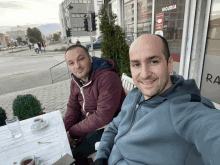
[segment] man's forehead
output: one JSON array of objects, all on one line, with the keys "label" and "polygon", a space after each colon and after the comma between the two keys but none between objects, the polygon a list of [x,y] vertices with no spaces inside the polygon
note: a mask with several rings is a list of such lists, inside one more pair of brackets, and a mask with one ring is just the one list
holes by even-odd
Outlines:
[{"label": "man's forehead", "polygon": [[[66,57],[69,58],[78,58],[82,56],[86,56],[86,55],[85,51],[81,48],[81,49],[76,48],[68,51],[67,50]],[[76,50],[77,49],[79,50]]]},{"label": "man's forehead", "polygon": [[162,42],[160,38],[158,36],[149,34],[144,34],[142,35],[133,41],[131,45],[130,46],[129,52],[132,52],[133,50],[135,51],[136,49],[140,49],[144,48],[149,45],[156,46]]}]

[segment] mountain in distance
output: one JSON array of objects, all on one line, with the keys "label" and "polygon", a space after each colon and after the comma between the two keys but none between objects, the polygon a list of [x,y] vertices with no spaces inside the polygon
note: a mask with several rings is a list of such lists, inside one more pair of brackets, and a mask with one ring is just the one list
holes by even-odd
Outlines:
[{"label": "mountain in distance", "polygon": [[47,35],[55,33],[61,31],[61,27],[60,24],[56,23],[51,23],[53,24],[47,24],[38,26],[37,28],[45,35]]},{"label": "mountain in distance", "polygon": [[[56,23],[52,23],[50,24],[43,24],[45,25],[36,24],[24,25],[20,27],[23,27],[25,30],[25,28],[27,29],[28,27],[33,28],[35,27],[39,29],[43,35],[47,35],[59,32],[61,31],[61,27],[60,24]],[[0,33],[6,34],[6,31],[11,31],[11,28],[16,28],[16,26],[0,26]]]}]

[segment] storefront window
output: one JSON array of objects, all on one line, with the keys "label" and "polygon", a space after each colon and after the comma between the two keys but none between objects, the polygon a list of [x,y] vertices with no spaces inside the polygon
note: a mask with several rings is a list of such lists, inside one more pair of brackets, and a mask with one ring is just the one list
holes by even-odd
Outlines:
[{"label": "storefront window", "polygon": [[[117,0],[114,1],[114,2],[109,5],[111,10],[109,11],[113,11],[111,12],[118,16],[118,6]],[[118,17],[116,19],[115,25],[118,25]]]},{"label": "storefront window", "polygon": [[173,73],[171,74],[178,74],[179,72],[179,68],[181,49],[182,40],[183,26],[184,19],[185,5],[185,0],[155,0],[155,23],[154,32],[161,35],[165,38],[166,38],[169,44],[170,53],[173,58],[174,62],[173,65]]},{"label": "storefront window", "polygon": [[151,32],[152,13],[152,0],[138,0],[137,9],[137,15],[138,19],[137,17],[138,23],[137,33],[138,32],[137,36],[139,36],[143,34],[148,33],[150,34]]},{"label": "storefront window", "polygon": [[220,47],[219,49],[220,41],[220,0],[213,0],[212,3],[211,12],[207,37],[206,48],[205,58],[204,63],[202,79],[201,84],[201,95],[219,104],[220,104],[220,76],[219,72],[220,68]]},{"label": "storefront window", "polygon": [[125,3],[124,12],[124,19],[125,31],[127,44],[129,45],[133,42],[134,38],[133,33],[134,35],[134,1],[132,1],[130,2],[126,4]]}]

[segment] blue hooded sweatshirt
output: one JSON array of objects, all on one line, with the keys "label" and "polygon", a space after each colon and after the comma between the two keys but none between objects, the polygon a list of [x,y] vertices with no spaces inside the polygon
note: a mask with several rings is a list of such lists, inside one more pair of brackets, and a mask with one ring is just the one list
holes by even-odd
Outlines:
[{"label": "blue hooded sweatshirt", "polygon": [[135,88],[128,94],[123,103],[121,111],[117,117],[115,117],[103,134],[101,140],[95,159],[95,164],[122,165],[204,165],[220,165],[220,112],[216,109],[211,101],[201,96],[194,79],[184,80],[183,77],[176,75],[172,75],[171,79],[173,86],[163,93],[146,100],[140,90]]}]

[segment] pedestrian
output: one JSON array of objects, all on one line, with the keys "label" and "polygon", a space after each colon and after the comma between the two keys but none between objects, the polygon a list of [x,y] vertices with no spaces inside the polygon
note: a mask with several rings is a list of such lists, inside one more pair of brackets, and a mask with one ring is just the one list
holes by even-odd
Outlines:
[{"label": "pedestrian", "polygon": [[43,40],[42,47],[44,51],[45,52],[46,52],[46,48],[45,50],[46,46],[45,41],[44,42]]},{"label": "pedestrian", "polygon": [[28,45],[31,51],[31,43],[28,44],[30,45]]},{"label": "pedestrian", "polygon": [[35,43],[34,46],[35,52],[38,53],[39,53],[39,48],[37,43]]},{"label": "pedestrian", "polygon": [[40,50],[42,54],[41,44],[42,43],[38,42],[39,52]]},{"label": "pedestrian", "polygon": [[129,165],[205,165],[218,165],[220,161],[220,111],[216,109],[212,102],[206,98],[202,97],[194,79],[185,80],[181,75],[169,75],[173,70],[173,60],[170,54],[168,44],[165,38],[156,35],[144,34],[133,41],[130,47],[129,53],[130,63],[130,67],[134,83],[137,87],[130,91],[123,103],[122,109],[118,116],[114,118],[102,136],[101,141],[95,159],[94,165]]},{"label": "pedestrian", "polygon": [[79,40],[78,38],[76,44],[77,45],[81,45],[80,41]]},{"label": "pedestrian", "polygon": [[104,131],[104,126],[108,125],[112,121],[113,117],[117,116],[121,108],[122,103],[125,97],[125,92],[122,86],[122,83],[119,76],[117,75],[115,66],[114,61],[105,59],[106,60],[96,57],[91,57],[85,47],[81,45],[73,45],[66,49],[65,59],[72,73],[72,78],[70,90],[70,96],[69,101],[67,105],[67,109],[64,120],[64,124],[67,132],[67,136],[72,149],[73,156],[76,161],[76,165],[88,165],[89,163],[87,157],[91,154],[95,152],[95,143],[100,141],[102,134]]}]

